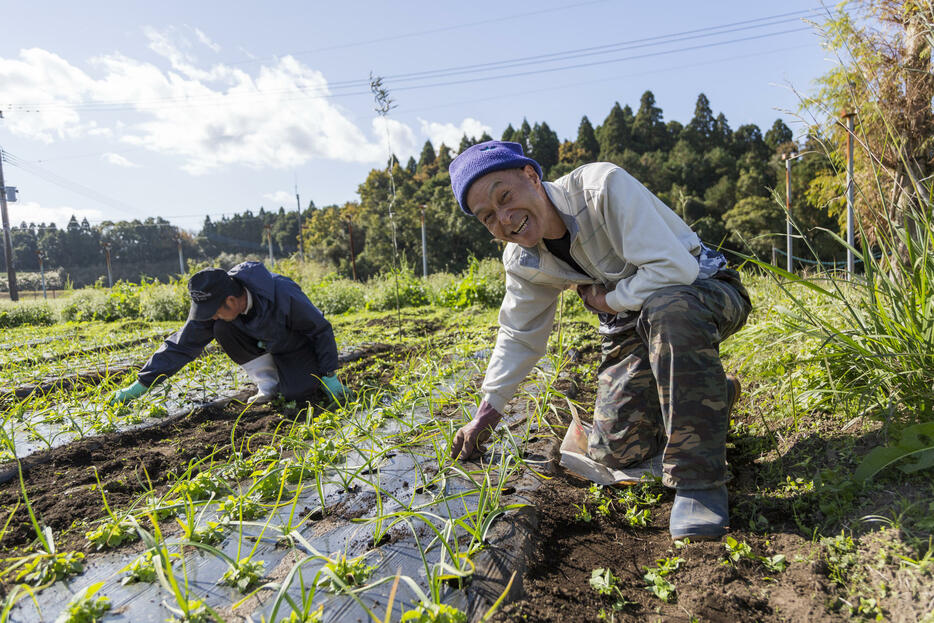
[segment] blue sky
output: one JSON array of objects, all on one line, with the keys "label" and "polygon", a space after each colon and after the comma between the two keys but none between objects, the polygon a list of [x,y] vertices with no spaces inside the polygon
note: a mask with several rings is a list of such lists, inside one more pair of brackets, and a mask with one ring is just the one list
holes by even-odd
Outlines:
[{"label": "blue sky", "polygon": [[723,111],[732,127],[755,122],[765,131],[778,116],[797,132],[804,128],[795,116],[799,95],[813,90],[813,80],[832,66],[816,32],[804,20],[820,21],[824,10],[817,1],[634,2],[615,0],[546,0],[530,5],[480,0],[471,3],[431,2],[167,2],[5,2],[0,54],[0,145],[16,163],[3,164],[7,185],[19,187],[19,202],[10,204],[11,222],[65,222],[72,212],[93,222],[161,216],[187,229],[197,230],[207,213],[214,218],[261,207],[295,209],[295,183],[303,201],[322,206],[353,200],[368,171],[386,161],[387,126],[380,123],[368,85],[369,73],[383,76],[397,106],[388,115],[388,141],[402,160],[419,153],[425,140],[456,146],[462,134],[499,136],[508,123],[547,122],[562,138],[574,139],[582,114],[599,125],[616,101],[637,108],[641,93],[651,89],[667,120],[689,121],[699,92],[707,94],[715,113]]}]

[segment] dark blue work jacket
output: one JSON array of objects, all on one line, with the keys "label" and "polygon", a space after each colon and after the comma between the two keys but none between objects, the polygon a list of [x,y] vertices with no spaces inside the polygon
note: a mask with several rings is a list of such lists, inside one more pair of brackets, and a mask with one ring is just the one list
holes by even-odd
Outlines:
[{"label": "dark blue work jacket", "polygon": [[[338,366],[338,354],[332,327],[294,281],[287,277],[271,273],[260,262],[244,262],[231,269],[227,274],[250,291],[253,306],[249,314],[239,316],[230,323],[251,338],[263,343],[266,351],[273,355],[279,374],[280,392],[288,399],[306,396],[318,390],[321,384],[316,377],[332,375]],[[188,363],[198,357],[214,337],[214,323],[223,321],[208,320],[204,321],[189,320],[180,330],[169,336],[143,367],[138,376],[139,382],[147,386],[171,376]]]}]

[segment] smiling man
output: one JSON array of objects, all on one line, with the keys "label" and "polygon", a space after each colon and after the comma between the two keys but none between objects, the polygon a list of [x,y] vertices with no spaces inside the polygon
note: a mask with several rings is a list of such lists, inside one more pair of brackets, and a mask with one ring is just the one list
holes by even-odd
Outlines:
[{"label": "smiling man", "polygon": [[743,325],[752,305],[736,271],[727,268],[724,256],[705,247],[698,237],[675,213],[624,170],[610,163],[586,164],[552,183],[543,181],[540,164],[525,156],[518,143],[490,141],[466,148],[450,165],[451,185],[462,211],[479,219],[497,239],[508,242],[503,255],[507,290],[499,315],[500,329],[482,386],[484,398],[473,420],[458,431],[452,443],[452,457],[470,458],[498,424],[505,405],[545,351],[560,292],[574,286],[588,309],[599,314],[603,357],[598,370],[598,388],[588,455],[602,464],[634,474],[657,474],[665,485],[677,490],[669,524],[672,538],[719,538],[729,525],[725,445],[731,407],[739,395],[739,381],[725,374],[719,356],[719,343]]},{"label": "smiling man", "polygon": [[227,271],[217,268],[204,269],[194,274],[188,284],[191,306],[188,319],[183,327],[165,340],[140,371],[136,382],[114,394],[112,402],[126,403],[143,394],[155,383],[166,379],[200,355],[205,347],[215,339],[227,355],[244,369],[258,390],[247,402],[259,404],[268,401],[280,392],[287,400],[315,398],[322,387],[334,398],[342,398],[346,390],[336,377],[338,357],[332,326],[292,279],[270,272],[260,262],[244,262]]}]

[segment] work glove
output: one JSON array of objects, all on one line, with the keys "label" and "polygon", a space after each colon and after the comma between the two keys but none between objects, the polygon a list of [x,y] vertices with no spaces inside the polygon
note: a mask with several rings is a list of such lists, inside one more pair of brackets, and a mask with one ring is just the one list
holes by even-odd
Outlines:
[{"label": "work glove", "polygon": [[128,403],[142,395],[148,391],[149,388],[137,381],[131,385],[113,393],[107,402],[112,405],[123,404]]},{"label": "work glove", "polygon": [[335,401],[341,402],[349,396],[349,391],[338,379],[336,372],[334,375],[321,377],[322,384],[324,385],[326,390]]},{"label": "work glove", "polygon": [[480,405],[473,419],[456,433],[451,443],[451,458],[467,460],[480,451],[479,446],[488,439],[503,416],[485,400]]}]

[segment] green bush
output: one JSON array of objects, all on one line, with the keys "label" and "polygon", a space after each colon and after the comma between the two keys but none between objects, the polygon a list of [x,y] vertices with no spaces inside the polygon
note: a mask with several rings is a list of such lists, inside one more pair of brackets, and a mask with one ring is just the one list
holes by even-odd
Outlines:
[{"label": "green bush", "polygon": [[468,269],[462,276],[460,280],[451,283],[443,289],[437,299],[437,304],[456,309],[462,309],[476,305],[488,307],[498,307],[502,302],[505,292],[505,275],[502,263],[494,259],[486,259],[481,262],[472,256]]},{"label": "green bush", "polygon": [[457,277],[450,273],[442,272],[432,274],[427,277],[426,282],[431,303],[435,305],[441,305],[441,298],[444,291],[457,281]]},{"label": "green bush", "polygon": [[88,288],[77,291],[70,297],[62,309],[62,320],[86,321],[93,320],[111,321],[126,318],[137,318],[140,314],[140,288],[135,284],[119,281],[110,290],[100,287]]},{"label": "green bush", "polygon": [[398,307],[417,306],[423,306],[429,304],[428,290],[424,281],[415,275],[411,268],[405,267],[397,271],[387,271],[371,280],[367,285],[365,309],[378,311],[395,309],[398,302]]},{"label": "green bush", "polygon": [[141,287],[139,299],[139,315],[147,320],[156,321],[186,320],[190,306],[190,300],[186,284],[180,281],[174,281],[168,284],[161,284],[157,282],[151,284],[147,284]]},{"label": "green bush", "polygon": [[303,288],[311,301],[317,307],[325,314],[339,314],[363,308],[366,304],[365,287],[361,284],[342,278],[333,272],[312,285]]},{"label": "green bush", "polygon": [[8,328],[26,325],[49,325],[54,323],[56,319],[53,309],[46,303],[31,303],[20,302],[16,303],[5,303],[0,306],[0,328]]}]

